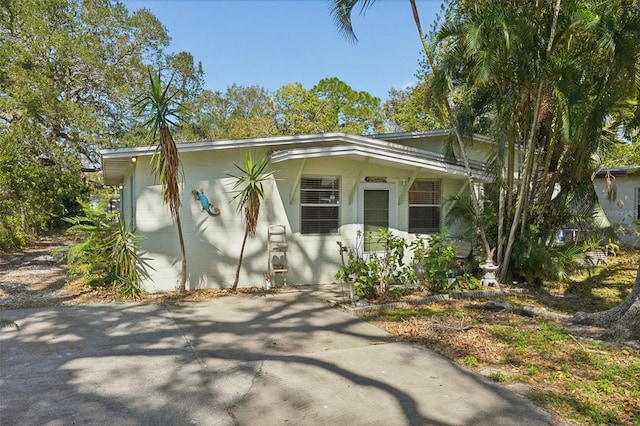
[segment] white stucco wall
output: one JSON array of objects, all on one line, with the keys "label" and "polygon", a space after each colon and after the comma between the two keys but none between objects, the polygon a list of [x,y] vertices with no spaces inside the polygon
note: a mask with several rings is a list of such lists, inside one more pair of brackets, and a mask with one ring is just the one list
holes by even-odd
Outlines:
[{"label": "white stucco wall", "polygon": [[[407,197],[398,205],[398,200],[414,169],[396,167],[391,163],[369,163],[361,173],[362,157],[332,157],[328,158],[310,158],[304,163],[303,175],[341,176],[340,235],[301,235],[300,230],[300,189],[295,190],[292,203],[290,199],[303,160],[291,160],[273,164],[276,180],[271,180],[265,187],[266,201],[262,203],[256,237],[247,241],[239,282],[240,287],[265,285],[263,275],[267,270],[267,229],[269,225],[282,224],[286,226],[289,246],[287,257],[289,268],[287,282],[291,284],[319,284],[333,282],[340,260],[336,241],[353,244],[358,226],[358,197],[356,193],[350,205],[349,198],[354,185],[358,186],[365,176],[386,176],[388,185],[394,188],[397,211],[395,232],[407,237],[408,217]],[[230,287],[233,283],[244,232],[244,224],[233,197],[233,181],[225,172],[235,172],[234,163],[241,164],[243,153],[235,149],[181,153],[183,167],[181,219],[187,255],[188,289]],[[150,267],[151,280],[144,283],[146,289],[152,291],[177,289],[181,265],[177,230],[162,199],[161,188],[154,181],[148,156],[138,158],[133,175],[123,191],[123,215],[131,217],[132,210],[138,232],[144,239],[141,245]],[[459,192],[465,182],[422,171],[417,178],[441,179],[442,200]],[[203,190],[213,205],[221,209],[221,215],[213,217],[202,211],[199,201],[194,200],[191,190]],[[138,194],[131,205],[128,200],[131,193]],[[254,156],[259,157],[262,153],[256,149]],[[444,211],[441,222],[444,226]]]}]

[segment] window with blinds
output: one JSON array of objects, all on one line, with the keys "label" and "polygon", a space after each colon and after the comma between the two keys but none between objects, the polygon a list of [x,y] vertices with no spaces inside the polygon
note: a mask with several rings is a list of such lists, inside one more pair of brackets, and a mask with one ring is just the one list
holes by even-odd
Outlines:
[{"label": "window with blinds", "polygon": [[415,180],[409,191],[409,232],[414,233],[436,233],[440,231],[441,180]]},{"label": "window with blinds", "polygon": [[301,214],[301,234],[337,234],[339,226],[340,188],[340,178],[336,176],[324,176],[320,177],[310,176],[302,176],[300,184]]}]

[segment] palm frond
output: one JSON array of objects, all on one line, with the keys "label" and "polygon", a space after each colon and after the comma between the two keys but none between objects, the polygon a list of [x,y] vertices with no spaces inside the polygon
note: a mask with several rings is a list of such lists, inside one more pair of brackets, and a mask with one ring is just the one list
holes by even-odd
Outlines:
[{"label": "palm frond", "polygon": [[257,162],[251,153],[244,156],[242,166],[234,165],[241,173],[236,175],[228,173],[226,174],[235,180],[233,190],[237,193],[232,199],[238,201],[237,209],[239,213],[243,214],[247,231],[250,237],[254,237],[258,220],[261,202],[265,197],[265,195],[263,183],[272,176],[274,172],[267,170],[270,160],[270,156],[266,151]]},{"label": "palm frond", "polygon": [[364,14],[369,7],[376,1],[374,0],[330,0],[330,13],[339,32],[349,41],[354,43],[358,41],[352,23],[351,15],[354,9],[359,5],[360,7],[360,14]]}]

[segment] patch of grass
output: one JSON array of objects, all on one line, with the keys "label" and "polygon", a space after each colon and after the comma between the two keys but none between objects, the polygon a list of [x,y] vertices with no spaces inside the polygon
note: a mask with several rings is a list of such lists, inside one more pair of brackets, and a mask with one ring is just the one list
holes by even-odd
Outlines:
[{"label": "patch of grass", "polygon": [[479,363],[476,357],[474,356],[468,355],[467,357],[466,355],[464,362],[465,366],[470,367],[475,367],[479,366]]},{"label": "patch of grass", "polygon": [[428,318],[443,315],[447,315],[455,313],[454,309],[443,304],[435,304],[437,305],[421,306],[411,306],[386,310],[376,313],[375,314],[376,319],[384,321],[401,321],[410,318]]},{"label": "patch of grass", "polygon": [[499,371],[494,371],[496,372],[492,372],[489,376],[489,378],[497,382],[501,383],[506,381],[506,376],[503,372]]},{"label": "patch of grass", "polygon": [[549,297],[541,294],[537,296],[545,306],[559,310],[566,313],[572,314],[578,311],[591,312],[606,310],[618,305],[631,291],[630,283],[634,283],[637,270],[637,262],[640,257],[640,250],[626,249],[620,251],[617,256],[609,256],[605,265],[601,265],[593,269],[590,274],[583,270],[570,275],[566,281],[545,283],[544,289]]}]

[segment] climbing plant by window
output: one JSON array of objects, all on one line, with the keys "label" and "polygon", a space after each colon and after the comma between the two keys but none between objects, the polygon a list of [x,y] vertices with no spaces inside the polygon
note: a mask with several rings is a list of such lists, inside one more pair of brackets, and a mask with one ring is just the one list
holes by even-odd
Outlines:
[{"label": "climbing plant by window", "polygon": [[302,176],[300,184],[301,214],[301,234],[337,234],[339,225],[340,191],[340,178],[336,176]]},{"label": "climbing plant by window", "polygon": [[409,191],[409,232],[414,233],[436,233],[440,231],[441,184],[440,180],[430,180],[423,179],[419,180],[415,180]]}]

